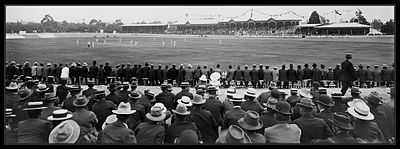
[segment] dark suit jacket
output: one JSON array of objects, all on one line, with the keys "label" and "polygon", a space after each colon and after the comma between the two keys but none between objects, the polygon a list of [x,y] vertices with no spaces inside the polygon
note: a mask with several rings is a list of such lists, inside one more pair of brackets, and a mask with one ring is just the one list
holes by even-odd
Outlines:
[{"label": "dark suit jacket", "polygon": [[280,69],[279,72],[279,81],[288,81],[287,70],[285,69],[286,70]]},{"label": "dark suit jacket", "polygon": [[237,121],[241,118],[244,117],[245,113],[245,111],[244,111],[240,108],[232,108],[231,110],[227,111],[226,112],[224,116],[224,120],[223,124],[222,129],[226,129],[230,127],[228,126],[235,124],[237,125]]},{"label": "dark suit jacket", "polygon": [[254,81],[258,81],[259,79],[258,71],[256,69],[252,69],[250,72],[251,80]]},{"label": "dark suit jacket", "polygon": [[262,106],[257,102],[255,101],[246,101],[241,104],[241,108],[245,111],[251,110],[255,111],[259,113],[261,113],[263,110]]},{"label": "dark suit jacket", "polygon": [[341,65],[342,71],[342,73],[341,71],[343,81],[352,81],[356,80],[356,77],[354,67],[352,63],[350,61],[346,60],[344,62],[343,61]]},{"label": "dark suit jacket", "polygon": [[122,122],[118,121],[114,122],[109,125],[107,125],[105,129],[99,133],[98,142],[101,144],[136,144],[136,138],[134,132],[130,129],[125,126]]},{"label": "dark suit jacket", "polygon": [[217,122],[217,124],[222,126],[223,120],[223,116],[225,111],[225,107],[222,103],[222,102],[215,98],[215,96],[210,96],[210,97],[203,106],[205,109],[211,112],[214,118]]},{"label": "dark suit jacket", "polygon": [[297,79],[297,75],[296,70],[292,69],[288,69],[290,70],[287,70],[287,74],[289,82],[290,81],[296,81]]},{"label": "dark suit jacket", "polygon": [[313,69],[312,70],[312,80],[315,81],[320,81],[322,78],[322,73],[320,69],[316,68],[315,68]]},{"label": "dark suit jacket", "polygon": [[92,110],[95,113],[98,120],[98,122],[96,126],[97,130],[101,130],[101,127],[104,122],[108,116],[112,114],[112,110],[116,109],[116,105],[112,102],[108,100],[100,100],[93,105]]},{"label": "dark suit jacket", "polygon": [[40,144],[48,144],[48,138],[51,131],[51,123],[48,121],[43,120],[39,119],[28,119],[18,123],[18,127],[17,134],[18,143]]},{"label": "dark suit jacket", "polygon": [[300,140],[302,144],[306,144],[311,143],[312,140],[315,139],[326,139],[329,137],[333,136],[333,135],[329,127],[326,122],[322,119],[314,117],[308,117],[306,118],[302,116],[302,117],[299,118],[293,121],[295,122],[293,123],[297,124],[302,131]]},{"label": "dark suit jacket", "polygon": [[384,140],[384,137],[382,132],[379,128],[376,122],[372,121],[364,121],[356,120],[354,124],[353,136],[357,138],[360,138],[369,141],[377,140],[382,141]]},{"label": "dark suit jacket", "polygon": [[135,130],[135,132],[137,140],[137,144],[145,144],[149,145],[158,144],[162,144],[164,143],[165,133],[165,129],[166,129],[163,124],[159,123],[156,124],[152,122],[143,122],[139,124]]},{"label": "dark suit jacket", "polygon": [[175,102],[174,97],[176,96],[172,93],[168,92],[163,92],[159,93],[156,97],[155,96],[156,102],[160,102],[163,103],[168,110],[171,110],[175,108]]},{"label": "dark suit jacket", "polygon": [[190,121],[181,121],[175,120],[175,122],[171,124],[171,126],[166,130],[165,143],[172,144],[174,142],[175,138],[179,137],[180,134],[185,130],[190,129],[198,133],[199,135],[197,136],[200,136],[200,134],[199,130],[195,124],[196,123],[194,123]]},{"label": "dark suit jacket", "polygon": [[240,70],[236,70],[235,69],[234,74],[233,76],[234,80],[238,81],[239,80],[243,80],[243,72]]},{"label": "dark suit jacket", "polygon": [[303,79],[312,79],[313,73],[313,71],[309,68],[304,68],[303,70],[304,74]]},{"label": "dark suit jacket", "polygon": [[218,124],[216,120],[214,118],[210,111],[204,109],[194,108],[196,109],[192,109],[190,117],[193,122],[195,123],[199,130],[202,136],[201,140],[208,144],[214,144],[216,139],[218,138]]}]

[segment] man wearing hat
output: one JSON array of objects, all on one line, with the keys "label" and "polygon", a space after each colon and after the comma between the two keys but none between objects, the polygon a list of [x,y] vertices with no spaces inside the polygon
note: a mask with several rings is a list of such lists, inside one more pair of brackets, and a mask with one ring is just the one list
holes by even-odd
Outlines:
[{"label": "man wearing hat", "polygon": [[56,95],[59,99],[59,101],[55,104],[57,105],[61,105],[66,99],[68,95],[69,90],[70,89],[66,86],[67,82],[66,80],[61,80],[60,83],[61,83],[60,85],[56,87]]},{"label": "man wearing hat", "polygon": [[389,87],[393,77],[392,78],[393,72],[392,72],[393,70],[392,69],[388,69],[387,65],[385,64],[383,64],[383,68],[381,72],[382,80],[384,84],[384,86]]},{"label": "man wearing hat", "polygon": [[297,81],[297,72],[294,68],[292,63],[291,65],[290,63],[289,68],[287,71],[287,75],[288,79],[291,83],[290,86],[293,87],[294,87],[294,85]]},{"label": "man wearing hat", "polygon": [[308,144],[312,142],[312,140],[317,139],[326,139],[329,137],[333,136],[332,132],[326,122],[322,119],[314,117],[313,112],[315,105],[310,98],[302,98],[298,104],[296,106],[300,107],[300,112],[302,116],[294,121],[294,123],[298,125],[301,130],[301,134],[300,143],[303,144]]},{"label": "man wearing hat", "polygon": [[377,107],[377,111],[381,111],[384,113],[385,117],[385,122],[380,125],[381,130],[382,130],[386,140],[388,140],[389,143],[394,143],[395,141],[395,131],[395,119],[396,121],[394,107],[395,92],[396,92],[394,87],[391,87],[389,92],[387,93],[390,94],[390,98],[388,100],[390,101],[385,102],[381,105]]},{"label": "man wearing hat", "polygon": [[223,130],[228,129],[229,126],[235,124],[237,125],[238,123],[237,122],[240,118],[244,117],[245,113],[245,111],[240,107],[241,103],[245,101],[242,96],[238,94],[234,94],[232,99],[228,99],[233,105],[232,109],[229,110],[225,112],[224,117],[224,121],[222,127]]},{"label": "man wearing hat", "polygon": [[290,92],[291,96],[290,96],[285,100],[292,106],[290,107],[294,107],[300,100],[300,98],[297,94],[297,92],[298,94],[297,89],[291,89]]},{"label": "man wearing hat", "polygon": [[135,110],[132,110],[130,104],[128,103],[121,102],[119,105],[117,110],[112,110],[113,113],[117,115],[117,121],[112,123],[108,125],[99,133],[98,142],[98,143],[103,144],[136,144],[136,139],[134,131],[128,128],[127,123],[128,118],[131,114],[135,113]]},{"label": "man wearing hat", "polygon": [[258,74],[258,78],[257,85],[258,83],[258,88],[263,88],[264,73],[263,64],[259,64],[259,68],[257,72]]},{"label": "man wearing hat", "polygon": [[87,67],[88,65],[85,61],[82,65],[82,67],[80,67],[79,72],[79,80],[81,84],[85,84],[89,83],[86,81],[88,81],[87,77],[88,77],[89,68]]},{"label": "man wearing hat", "polygon": [[221,133],[219,137],[216,141],[217,144],[243,144],[252,143],[251,139],[250,138],[242,128],[236,125],[230,125],[228,129],[221,132]]},{"label": "man wearing hat", "polygon": [[367,70],[364,70],[362,65],[361,64],[358,66],[359,68],[356,73],[357,75],[358,81],[360,82],[359,87],[362,88],[364,84],[365,82],[366,84],[367,78]]},{"label": "man wearing hat", "polygon": [[166,113],[165,113],[167,109],[158,105],[154,105],[153,107],[152,105],[150,112],[146,114],[146,118],[150,121],[146,121],[139,124],[134,131],[136,135],[137,140],[137,144],[162,144],[164,143],[165,133],[165,129],[166,129],[163,124],[163,122],[166,118]]},{"label": "man wearing hat", "polygon": [[80,131],[81,131],[79,126],[75,121],[71,120],[66,120],[64,121],[63,121],[52,130],[48,138],[50,144],[75,144],[78,140],[80,135]]},{"label": "man wearing hat", "polygon": [[10,83],[9,84],[9,85],[5,87],[5,92],[4,97],[5,107],[11,108],[16,106],[18,102],[19,98],[18,92],[18,88],[19,88],[16,82],[12,82]]},{"label": "man wearing hat", "polygon": [[252,143],[263,143],[263,145],[266,141],[264,135],[256,132],[261,129],[263,126],[263,124],[261,120],[260,119],[259,114],[255,111],[249,110],[245,113],[244,117],[240,118],[238,121],[239,126],[243,129],[250,138]]},{"label": "man wearing hat", "polygon": [[265,83],[265,87],[268,88],[266,87],[270,87],[270,84],[273,79],[272,69],[271,71],[269,68],[271,66],[267,66],[266,64],[265,69],[263,75],[263,79]]},{"label": "man wearing hat", "polygon": [[355,70],[353,65],[350,61],[351,58],[352,60],[352,55],[349,53],[347,53],[345,57],[346,57],[346,60],[343,62],[341,64],[342,72],[341,70],[342,82],[342,90],[341,88],[342,95],[346,95],[345,94],[348,88],[351,88],[353,83],[352,82],[356,80],[356,75]]},{"label": "man wearing hat", "polygon": [[173,63],[172,68],[168,69],[167,76],[168,82],[169,84],[173,84],[174,80],[176,81],[178,77],[179,70],[176,69],[176,65],[174,64]]},{"label": "man wearing hat", "polygon": [[270,127],[265,128],[264,133],[267,142],[270,143],[295,143],[299,144],[300,142],[301,133],[302,133],[300,128],[295,124],[289,124],[290,120],[291,111],[291,107],[290,104],[285,101],[279,101],[273,110],[275,111],[273,115],[276,120],[276,124]]},{"label": "man wearing hat", "polygon": [[390,108],[388,107],[383,107],[383,102],[384,104],[382,97],[380,97],[379,93],[375,91],[372,91],[369,95],[365,97],[365,101],[366,100],[368,105],[370,108],[371,112],[375,117],[375,121],[379,127],[382,131],[382,132],[385,137],[385,141],[389,140],[391,138],[390,134],[393,133],[389,131],[396,131],[390,127],[390,124],[392,121],[393,117],[389,117],[387,116],[391,114],[389,112],[387,115],[385,108]]},{"label": "man wearing hat", "polygon": [[[234,71],[233,78],[235,81],[235,85],[238,86],[240,86],[238,85],[243,86],[243,73],[241,69],[240,71],[240,65],[238,65],[236,70]],[[239,85],[238,84],[239,82]]]},{"label": "man wearing hat", "polygon": [[161,86],[161,90],[162,92],[155,96],[156,102],[160,102],[164,104],[168,110],[170,110],[174,109],[174,101],[175,103],[174,99],[175,95],[173,93],[169,92],[168,91],[168,85],[166,84],[162,84]]},{"label": "man wearing hat", "polygon": [[82,91],[81,90],[80,86],[73,86],[68,89],[69,93],[70,91],[70,96],[62,103],[61,104],[63,109],[66,109],[72,112],[74,112],[76,108],[73,104],[73,101],[78,98],[78,94]]},{"label": "man wearing hat", "polygon": [[333,132],[331,120],[333,119],[333,113],[331,109],[334,105],[334,103],[332,99],[328,95],[322,94],[319,99],[315,101],[317,109],[317,114],[316,112],[315,116],[322,119],[328,124],[329,128],[331,128],[332,132]]},{"label": "man wearing hat", "polygon": [[17,142],[17,135],[16,131],[17,125],[15,119],[16,115],[13,113],[13,109],[11,108],[6,108],[5,110],[5,114],[4,119],[5,117],[4,125],[5,123],[4,132],[4,143],[5,145],[10,144],[16,144]]},{"label": "man wearing hat", "polygon": [[198,128],[194,122],[189,121],[189,119],[191,112],[187,110],[187,107],[183,104],[178,104],[175,110],[174,108],[172,111],[174,114],[175,119],[173,123],[168,127],[166,131],[165,142],[167,144],[172,144],[177,137],[184,131],[190,129],[194,131],[200,136],[200,133]]},{"label": "man wearing hat", "polygon": [[228,110],[232,109],[233,104],[232,103],[230,100],[234,98],[233,97],[236,93],[236,89],[234,88],[228,88],[226,92],[226,97],[223,101],[223,103],[225,107],[226,110]]},{"label": "man wearing hat", "polygon": [[188,83],[192,86],[194,86],[193,75],[194,71],[193,73],[192,65],[190,63],[186,69],[185,70],[185,74],[184,72],[185,76],[185,77],[184,81],[186,82],[190,82]]},{"label": "man wearing hat", "polygon": [[366,103],[364,102],[355,102],[352,106],[347,109],[347,111],[354,119],[354,129],[352,132],[354,137],[359,138],[365,141],[370,142],[382,142],[384,141],[384,137],[382,132],[377,123],[374,121],[375,117],[370,111],[370,109]]},{"label": "man wearing hat", "polygon": [[123,98],[120,96],[119,91],[120,90],[122,86],[116,83],[113,83],[109,85],[108,89],[110,92],[111,93],[106,96],[106,100],[108,100],[112,101],[115,105],[119,105],[120,102],[123,101]]},{"label": "man wearing hat", "polygon": [[77,109],[73,112],[73,116],[72,119],[78,123],[81,128],[81,133],[82,137],[78,140],[78,143],[93,143],[97,138],[97,132],[95,126],[97,125],[98,121],[96,114],[94,112],[87,110],[87,105],[89,101],[86,97],[82,96],[78,96],[80,97],[75,98],[73,102],[73,106]]},{"label": "man wearing hat", "polygon": [[255,100],[256,96],[256,90],[253,88],[248,88],[244,95],[244,99],[247,100],[241,104],[242,109],[245,111],[251,110],[253,111],[257,111],[255,112],[260,113],[264,110],[263,109],[260,103]]},{"label": "man wearing hat", "polygon": [[7,80],[11,80],[14,75],[17,74],[17,69],[15,65],[16,63],[15,61],[11,61],[10,65],[6,66],[6,71],[5,75],[6,73],[6,78]]},{"label": "man wearing hat", "polygon": [[276,122],[274,115],[275,111],[274,110],[276,105],[279,100],[280,94],[278,90],[277,89],[273,89],[271,92],[271,95],[268,97],[266,102],[263,102],[264,110],[265,111],[261,112],[260,120],[263,122],[263,128],[266,128],[271,126],[275,124]]},{"label": "man wearing hat", "polygon": [[42,109],[45,109],[44,105],[42,101],[38,101],[36,102],[28,102],[24,111],[28,111],[27,112],[29,118],[26,120],[22,121],[18,123],[17,136],[18,140],[17,143],[39,144],[47,144],[48,142],[48,136],[51,130],[51,123],[45,120],[43,120],[39,119],[40,115],[41,115]]},{"label": "man wearing hat", "polygon": [[177,93],[175,97],[174,98],[175,103],[174,106],[175,108],[178,103],[177,102],[177,100],[182,98],[182,96],[186,96],[190,98],[191,99],[193,99],[193,94],[189,92],[189,88],[190,86],[189,82],[182,82],[180,86],[181,86],[182,90],[181,92]]},{"label": "man wearing hat", "polygon": [[55,106],[55,102],[59,99],[56,97],[46,97],[44,100],[44,104],[47,108],[42,110],[42,112],[40,118],[44,120],[49,120],[47,119],[51,114],[52,116],[53,111],[60,109],[62,108]]},{"label": "man wearing hat", "polygon": [[95,83],[95,82],[91,80],[87,82],[88,88],[89,89],[83,90],[82,95],[83,95],[88,98],[89,97],[94,94],[97,90],[93,88]]},{"label": "man wearing hat", "polygon": [[183,64],[181,64],[179,70],[178,71],[177,84],[180,85],[185,79],[185,70]]},{"label": "man wearing hat", "polygon": [[351,132],[354,128],[354,127],[351,121],[352,120],[350,116],[346,113],[340,112],[337,113],[334,113],[333,118],[334,119],[330,120],[333,125],[335,132],[334,131],[335,135],[332,137],[330,137],[325,140],[315,140],[315,143],[336,144],[355,144],[362,143],[352,136]]},{"label": "man wearing hat", "polygon": [[374,87],[382,86],[381,85],[382,78],[381,75],[381,70],[379,70],[379,65],[374,65],[374,69],[371,71],[373,71],[373,75]]},{"label": "man wearing hat", "polygon": [[257,88],[258,80],[259,82],[258,70],[256,68],[256,64],[253,64],[253,68],[250,72],[251,80],[253,87],[253,88]]},{"label": "man wearing hat", "polygon": [[[144,95],[139,94],[135,92],[131,92],[128,96],[129,96],[129,102],[132,109],[132,110],[136,110],[136,112],[130,115],[127,121],[128,128],[134,130],[140,123],[145,121],[146,119],[145,114],[146,116],[146,107],[144,103],[141,103],[144,101],[138,101],[142,99]],[[146,106],[150,106],[152,105],[148,105]],[[150,110],[151,109],[147,110],[150,111]]]},{"label": "man wearing hat", "polygon": [[282,67],[279,71],[279,82],[278,87],[281,87],[287,89],[288,87],[288,81],[287,70],[285,69],[285,65],[282,65]]},{"label": "man wearing hat", "polygon": [[92,100],[96,101],[91,108],[98,120],[98,122],[96,126],[95,126],[98,131],[102,130],[101,129],[101,126],[107,117],[112,114],[112,110],[116,110],[116,106],[112,101],[108,100],[105,99],[105,91],[97,91],[93,93],[93,95]]},{"label": "man wearing hat", "polygon": [[217,89],[213,86],[209,86],[207,90],[208,94],[208,99],[206,96],[206,102],[203,107],[212,113],[213,117],[214,117],[218,124],[218,126],[222,126],[223,120],[223,116],[226,110],[224,105],[223,104],[218,98],[217,93],[216,95]]},{"label": "man wearing hat", "polygon": [[59,109],[55,110],[45,119],[52,122],[52,129],[53,129],[57,126],[62,122],[68,120],[70,120],[72,117],[72,113],[69,111],[65,109]]},{"label": "man wearing hat", "polygon": [[128,91],[129,87],[129,82],[123,82],[121,86],[122,86],[122,91],[121,89],[118,93],[119,95],[122,99],[123,100],[127,101],[129,97],[128,98],[128,93],[129,95],[130,91]]},{"label": "man wearing hat", "polygon": [[202,96],[196,94],[195,96],[194,94],[194,99],[192,100],[193,108],[191,109],[191,113],[190,118],[196,125],[199,130],[201,135],[200,139],[204,141],[204,143],[209,144],[214,144],[216,139],[218,138],[218,124],[216,120],[214,118],[211,112],[207,110],[202,108],[202,104],[203,106],[206,102],[206,98],[205,100]]}]

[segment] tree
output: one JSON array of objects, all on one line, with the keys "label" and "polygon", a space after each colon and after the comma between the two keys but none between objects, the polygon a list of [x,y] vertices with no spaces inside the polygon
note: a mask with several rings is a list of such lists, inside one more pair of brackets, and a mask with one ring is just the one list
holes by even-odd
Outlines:
[{"label": "tree", "polygon": [[122,23],[121,19],[116,19],[118,20],[114,20],[116,21],[112,24],[119,25],[123,25],[123,21]]},{"label": "tree", "polygon": [[352,22],[353,22],[366,25],[370,25],[370,24],[362,14],[362,11],[358,9],[355,13],[356,17],[353,18],[349,21]]},{"label": "tree", "polygon": [[392,19],[389,20],[391,21],[387,21],[381,28],[381,32],[385,34],[392,35],[394,34],[395,24],[394,20]]},{"label": "tree", "polygon": [[382,21],[381,23],[381,20],[377,19],[374,19],[371,23],[371,27],[378,30],[379,31],[381,31],[382,26],[384,25]]},{"label": "tree", "polygon": [[47,13],[44,17],[40,22],[42,24],[42,28],[44,32],[53,32],[57,30],[57,23],[58,22],[54,21],[53,17],[52,17],[48,14]]},{"label": "tree", "polygon": [[91,19],[89,23],[90,25],[94,25],[98,23],[99,22],[95,19]]},{"label": "tree", "polygon": [[321,22],[319,14],[318,15],[317,11],[313,11],[311,14],[311,15],[308,21],[308,24],[320,24],[323,22]]}]

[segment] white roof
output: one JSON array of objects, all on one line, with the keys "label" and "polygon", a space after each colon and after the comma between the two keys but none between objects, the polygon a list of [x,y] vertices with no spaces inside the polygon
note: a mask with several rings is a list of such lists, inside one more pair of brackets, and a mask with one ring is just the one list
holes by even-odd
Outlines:
[{"label": "white roof", "polygon": [[120,25],[123,26],[167,26],[167,24],[126,24],[124,25]]},{"label": "white roof", "polygon": [[296,27],[315,27],[323,24],[301,24]]},{"label": "white roof", "polygon": [[365,25],[357,23],[338,23],[334,24],[332,24],[326,25],[318,26],[315,28],[367,28],[371,27],[369,25]]}]

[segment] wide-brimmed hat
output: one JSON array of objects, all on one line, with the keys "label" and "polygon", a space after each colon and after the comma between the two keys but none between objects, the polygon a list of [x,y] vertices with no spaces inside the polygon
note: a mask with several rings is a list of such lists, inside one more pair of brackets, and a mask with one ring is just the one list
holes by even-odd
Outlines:
[{"label": "wide-brimmed hat", "polygon": [[197,89],[196,92],[196,94],[204,94],[206,91],[202,89]]},{"label": "wide-brimmed hat", "polygon": [[325,88],[321,88],[318,90],[319,94],[327,94],[327,89]]},{"label": "wide-brimmed hat", "polygon": [[351,92],[350,90],[351,93],[356,93],[360,94],[362,92],[358,89],[360,88],[351,88]]},{"label": "wide-brimmed hat", "polygon": [[33,102],[29,102],[27,103],[27,107],[23,109],[24,111],[33,110],[41,110],[47,108],[46,106],[45,108],[43,101],[37,101]]},{"label": "wide-brimmed hat", "polygon": [[102,130],[104,130],[106,126],[117,121],[118,119],[116,115],[117,114],[112,114],[108,116],[102,125]]},{"label": "wide-brimmed hat", "polygon": [[364,98],[370,103],[374,104],[379,105],[383,104],[382,97],[380,97],[378,92],[374,91],[372,91],[369,95]]},{"label": "wide-brimmed hat", "polygon": [[299,95],[304,97],[307,98],[312,98],[312,96],[310,92],[310,91],[305,88],[302,88],[301,90],[300,88]]},{"label": "wide-brimmed hat", "polygon": [[87,66],[89,65],[85,62],[81,65],[83,66]]},{"label": "wide-brimmed hat", "polygon": [[76,107],[85,107],[88,103],[89,102],[88,98],[87,98],[83,96],[81,96],[77,97],[77,98],[73,100],[73,106]]},{"label": "wide-brimmed hat", "polygon": [[206,103],[206,99],[204,99],[201,95],[195,94],[192,101],[192,104],[200,105]]},{"label": "wide-brimmed hat", "polygon": [[72,118],[72,115],[68,110],[64,109],[60,109],[53,111],[51,117],[50,115],[47,119],[51,121],[55,121],[64,120]]},{"label": "wide-brimmed hat", "polygon": [[207,92],[217,91],[218,89],[214,86],[208,86],[207,88]]},{"label": "wide-brimmed hat", "polygon": [[232,125],[225,131],[221,132],[221,137],[219,141],[220,143],[229,144],[240,144],[251,143],[251,139],[250,138],[245,132],[242,128],[236,125]]},{"label": "wide-brimmed hat", "polygon": [[113,113],[118,114],[132,114],[136,112],[136,110],[132,110],[131,108],[131,104],[128,102],[124,103],[126,102],[120,102],[120,103],[117,110],[112,110]]},{"label": "wide-brimmed hat", "polygon": [[183,82],[179,85],[182,87],[189,87],[190,85],[190,83],[188,82]]},{"label": "wide-brimmed hat", "polygon": [[301,107],[312,109],[313,109],[315,105],[311,99],[309,98],[301,98],[299,103],[295,104]]},{"label": "wide-brimmed hat", "polygon": [[207,81],[207,79],[205,75],[203,75],[198,79],[201,81]]},{"label": "wide-brimmed hat", "polygon": [[275,105],[275,109],[274,107],[273,110],[281,114],[286,115],[291,115],[292,113],[290,111],[291,107],[289,103],[285,101],[280,101]]},{"label": "wide-brimmed hat", "polygon": [[271,96],[269,97],[268,98],[266,103],[263,103],[263,104],[265,107],[274,109],[279,100],[277,100],[279,99]]},{"label": "wide-brimmed hat", "polygon": [[5,118],[13,118],[17,116],[13,113],[13,109],[11,108],[6,108],[5,113]]},{"label": "wide-brimmed hat", "polygon": [[345,53],[345,58],[350,59],[352,58],[352,53]]},{"label": "wide-brimmed hat", "polygon": [[80,133],[80,127],[78,123],[73,120],[66,120],[57,125],[50,133],[49,138],[49,142],[50,144],[57,143],[74,143],[78,140]]},{"label": "wide-brimmed hat", "polygon": [[70,93],[75,93],[73,94],[81,93],[79,92],[83,89],[79,87],[81,86],[73,86],[68,89]]},{"label": "wide-brimmed hat", "polygon": [[136,92],[130,92],[128,95],[129,98],[131,99],[135,99],[136,100],[141,98],[142,96],[142,95]]},{"label": "wide-brimmed hat", "polygon": [[280,98],[281,94],[279,90],[277,88],[273,88],[270,93],[271,97],[279,99],[277,98]]},{"label": "wide-brimmed hat", "polygon": [[14,91],[14,92],[18,91],[18,87],[19,88],[17,83],[16,82],[12,82],[7,86],[4,88],[8,91]]},{"label": "wide-brimmed hat", "polygon": [[247,96],[254,97],[254,99],[257,95],[256,94],[256,90],[253,88],[248,88],[245,93],[244,95]]},{"label": "wide-brimmed hat", "polygon": [[350,107],[354,106],[355,103],[360,102],[364,102],[364,103],[366,102],[362,99],[358,98],[354,98],[353,100],[347,102],[347,105]]},{"label": "wide-brimmed hat", "polygon": [[292,94],[297,94],[298,92],[298,90],[296,89],[291,89],[290,92]]},{"label": "wide-brimmed hat", "polygon": [[24,100],[31,96],[33,93],[33,91],[29,89],[23,89],[24,90],[20,90],[18,93],[19,96],[21,97],[20,100]]},{"label": "wide-brimmed hat", "polygon": [[176,108],[177,109],[172,109],[173,112],[179,115],[190,115],[190,113],[192,112],[188,111],[187,107],[183,104],[181,104],[179,103]]},{"label": "wide-brimmed hat", "polygon": [[335,105],[331,97],[330,97],[326,95],[320,95],[319,99],[315,101],[315,103],[320,104],[324,106],[333,107]]},{"label": "wide-brimmed hat", "polygon": [[334,123],[332,124],[338,127],[346,130],[350,130],[354,129],[354,127],[351,121],[351,117],[347,114],[342,112],[337,112],[333,114],[333,120],[330,120]]},{"label": "wide-brimmed hat", "polygon": [[370,108],[368,106],[365,102],[355,102],[354,105],[348,108],[347,111],[350,114],[354,117],[363,120],[374,120],[374,115],[370,112]]},{"label": "wide-brimmed hat", "polygon": [[263,123],[260,119],[260,117],[258,113],[256,111],[248,110],[244,116],[240,120],[239,118],[238,123],[241,127],[242,128],[248,130],[258,130],[262,128],[263,127]]},{"label": "wide-brimmed hat", "polygon": [[233,95],[236,94],[236,89],[234,88],[228,88],[226,92],[226,96],[230,96],[232,98]]},{"label": "wide-brimmed hat", "polygon": [[167,112],[167,109],[163,103],[159,102],[158,102],[153,105],[156,106],[157,106],[162,108],[162,112],[165,112],[163,113]]},{"label": "wide-brimmed hat", "polygon": [[192,103],[190,97],[184,96],[182,96],[181,99],[179,99],[176,101],[180,104],[184,104],[186,106],[192,106]]},{"label": "wide-brimmed hat", "polygon": [[233,102],[242,102],[246,101],[244,98],[244,96],[239,94],[235,94],[231,97],[233,98],[228,100],[230,101]]},{"label": "wide-brimmed hat", "polygon": [[49,89],[46,84],[38,84],[37,87],[39,87],[35,90],[38,92],[44,92],[49,90]]},{"label": "wide-brimmed hat", "polygon": [[157,106],[155,105],[151,107],[150,112],[145,115],[146,117],[147,118],[152,121],[163,121],[166,117],[165,111],[164,113],[163,111],[163,107]]}]

